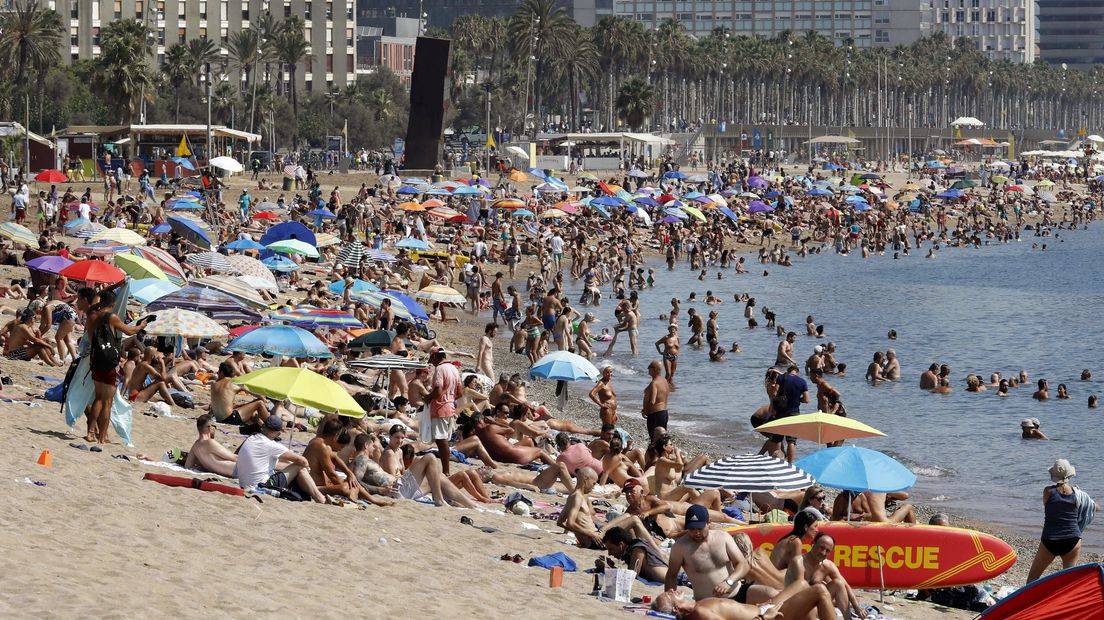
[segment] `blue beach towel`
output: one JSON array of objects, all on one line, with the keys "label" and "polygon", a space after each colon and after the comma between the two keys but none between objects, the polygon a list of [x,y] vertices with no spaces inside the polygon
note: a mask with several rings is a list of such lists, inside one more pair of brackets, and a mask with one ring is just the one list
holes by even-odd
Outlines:
[{"label": "blue beach towel", "polygon": [[535,566],[548,569],[558,566],[563,568],[565,572],[575,572],[577,569],[576,563],[568,556],[561,552],[558,552],[538,557],[530,558],[527,566]]}]

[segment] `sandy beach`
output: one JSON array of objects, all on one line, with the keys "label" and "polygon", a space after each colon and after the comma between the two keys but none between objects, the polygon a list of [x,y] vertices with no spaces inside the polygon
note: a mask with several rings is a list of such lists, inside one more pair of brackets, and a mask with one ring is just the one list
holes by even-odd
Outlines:
[{"label": "sandy beach", "polygon": [[[501,499],[476,511],[435,507],[407,501],[390,508],[335,507],[282,501],[271,497],[244,498],[160,485],[141,478],[146,473],[175,473],[157,465],[167,449],[187,449],[196,438],[194,417],[205,410],[209,396],[199,387],[194,410],[172,407],[172,416],[150,417],[144,405],[134,407],[134,448],[112,443],[100,454],[69,447],[83,442],[84,422],[70,435],[56,403],[38,400],[35,407],[0,401],[0,464],[8,474],[0,479],[0,491],[9,497],[0,510],[5,528],[0,569],[10,579],[0,598],[0,615],[11,616],[130,618],[157,613],[185,617],[335,617],[355,613],[369,617],[413,617],[434,612],[460,618],[502,618],[617,617],[622,605],[591,597],[592,576],[581,572],[603,554],[577,549],[553,522],[503,513]],[[924,620],[972,618],[974,613],[905,600],[904,593],[889,594],[883,604],[877,592],[860,592],[861,603],[878,605],[888,617]],[[956,525],[995,534],[1016,548],[1019,560],[1012,570],[991,582],[993,588],[1022,585],[1038,541],[1012,535],[989,522],[953,516]],[[65,368],[46,369],[41,363],[4,360],[1,369],[15,381],[4,393],[40,395],[49,384],[35,376],[62,378]],[[454,308],[460,323],[434,327],[445,348],[473,352],[489,316],[474,317]],[[580,572],[566,574],[562,588],[549,589],[549,571],[525,565],[529,557],[564,551],[578,564]],[[499,335],[494,359],[498,373],[527,373],[527,358],[508,351],[508,336]],[[319,177],[324,193],[336,185],[344,196],[354,196],[362,183],[373,183],[375,175],[353,174]],[[598,425],[597,409],[576,389],[563,416],[584,425]],[[621,425],[637,438],[648,435],[638,412],[639,394],[625,394]],[[536,382],[528,387],[531,400],[554,402],[551,383]],[[719,446],[677,438],[684,452],[718,454]],[[527,494],[550,512],[563,503],[563,497]],[[217,437],[232,451],[242,440],[229,425]],[[0,267],[0,283],[27,274],[24,268]],[[238,176],[224,193],[228,204],[248,182]],[[636,583],[633,596],[656,596],[662,589]],[[44,449],[53,454],[51,468],[35,463]],[[276,199],[282,192],[250,190],[258,198]],[[0,305],[17,309],[26,303],[3,298]],[[522,556],[523,563],[499,560],[503,554]],[[533,265],[527,262],[517,268],[522,279]],[[922,522],[935,510],[919,505]],[[291,435],[292,442],[309,440],[307,432]],[[886,177],[896,187],[904,174]],[[476,527],[460,523],[466,515]],[[1082,562],[1102,560],[1082,555]]]}]

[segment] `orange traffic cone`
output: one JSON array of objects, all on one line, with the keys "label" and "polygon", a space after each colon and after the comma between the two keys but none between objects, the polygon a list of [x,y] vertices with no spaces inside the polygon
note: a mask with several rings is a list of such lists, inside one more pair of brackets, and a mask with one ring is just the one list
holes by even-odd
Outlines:
[{"label": "orange traffic cone", "polygon": [[43,449],[37,461],[38,464],[47,467],[52,467],[52,455],[50,449]]}]

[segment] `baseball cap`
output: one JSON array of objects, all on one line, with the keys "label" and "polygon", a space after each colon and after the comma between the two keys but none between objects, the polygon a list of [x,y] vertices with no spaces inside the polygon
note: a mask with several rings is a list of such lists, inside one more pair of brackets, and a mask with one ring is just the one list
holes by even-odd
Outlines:
[{"label": "baseball cap", "polygon": [[270,430],[279,431],[283,430],[284,426],[282,419],[276,415],[269,415],[265,420],[264,424],[265,428]]},{"label": "baseball cap", "polygon": [[623,486],[623,492],[627,492],[637,487],[642,486],[639,480],[635,478],[630,478],[626,480]]},{"label": "baseball cap", "polygon": [[707,527],[709,520],[709,513],[706,507],[698,505],[691,505],[687,510],[685,514],[685,529],[701,529]]}]

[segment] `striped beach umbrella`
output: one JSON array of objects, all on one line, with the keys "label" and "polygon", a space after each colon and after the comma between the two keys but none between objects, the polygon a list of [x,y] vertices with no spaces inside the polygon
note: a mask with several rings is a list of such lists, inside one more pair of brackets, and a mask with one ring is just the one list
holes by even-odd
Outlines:
[{"label": "striped beach umbrella", "polygon": [[146,245],[146,239],[134,231],[129,229],[116,227],[103,230],[90,237],[88,241],[91,243],[102,242],[111,242],[128,246],[142,245]]},{"label": "striped beach umbrella", "polygon": [[425,362],[389,353],[383,354],[377,355],[351,361],[347,365],[354,368],[385,370],[415,370],[429,368]]},{"label": "striped beach umbrella", "polygon": [[163,270],[150,260],[131,254],[117,254],[114,259],[115,265],[136,280],[151,278],[168,281],[168,277]]},{"label": "striped beach umbrella", "polygon": [[147,309],[156,311],[165,308],[178,308],[200,313],[216,320],[227,321],[257,321],[262,318],[259,313],[247,307],[236,298],[218,290],[189,285],[177,291],[159,298],[147,306]]},{"label": "striped beach umbrella", "polygon": [[336,235],[329,233],[317,233],[316,238],[315,247],[319,248],[328,247],[340,243],[340,239]]},{"label": "striped beach umbrella", "polygon": [[519,199],[513,198],[504,198],[493,202],[492,207],[496,209],[520,209],[525,207],[525,203]]},{"label": "striped beach umbrella", "polygon": [[94,256],[111,256],[121,253],[128,252],[131,246],[117,242],[105,241],[84,244],[71,251],[75,254]]},{"label": "striped beach umbrella", "polygon": [[129,295],[134,298],[144,305],[148,305],[160,298],[180,290],[179,287],[165,280],[154,278],[136,279],[130,283]]},{"label": "striped beach umbrella", "polygon": [[228,336],[228,332],[222,325],[202,314],[192,311],[174,308],[157,311],[155,320],[146,326],[145,330],[147,334],[155,336],[178,336],[186,338],[216,338]]},{"label": "striped beach umbrella", "polygon": [[29,247],[38,247],[38,238],[32,231],[21,225],[13,222],[6,222],[0,225],[0,236],[7,238],[15,243],[22,244]]},{"label": "striped beach umbrella", "polygon": [[282,273],[287,273],[299,269],[299,265],[293,261],[285,257],[276,255],[265,259],[262,262],[268,269]]},{"label": "striped beach umbrella", "polygon": [[220,273],[225,273],[232,272],[234,268],[228,260],[227,256],[214,252],[201,252],[194,254],[189,254],[184,258],[188,263],[202,268],[211,270]]},{"label": "striped beach umbrella", "polygon": [[381,307],[383,300],[386,299],[390,301],[394,315],[398,318],[409,321],[413,321],[416,317],[404,305],[394,298],[379,291],[367,291],[350,294],[350,298],[355,301],[364,303],[377,308]]},{"label": "striped beach umbrella", "polygon": [[159,248],[148,246],[131,247],[131,254],[141,257],[149,261],[161,269],[170,282],[178,286],[184,286],[187,282],[187,278],[182,268],[175,258],[165,250]]},{"label": "striped beach umbrella", "polygon": [[398,258],[394,255],[379,249],[369,249],[366,254],[366,257],[371,261],[390,263],[397,262]]},{"label": "striped beach umbrella", "polygon": [[279,287],[270,271],[268,278],[272,278],[271,280],[253,275],[238,275],[234,277],[249,286],[257,290],[264,290],[273,293],[279,293]]},{"label": "striped beach umbrella", "polygon": [[302,241],[295,239],[286,239],[269,244],[267,248],[275,252],[287,254],[297,254],[313,258],[319,257],[319,253],[315,247]]},{"label": "striped beach umbrella", "polygon": [[247,332],[237,337],[228,344],[225,350],[234,352],[239,351],[251,354],[281,355],[291,357],[321,357],[328,358],[333,356],[328,347],[312,333],[299,327],[288,325],[268,325]]},{"label": "striped beach umbrella", "polygon": [[357,240],[354,240],[339,251],[337,257],[338,262],[350,268],[357,268],[369,250],[364,244]]},{"label": "striped beach umbrella", "polygon": [[428,215],[435,218],[445,220],[451,220],[458,217],[463,217],[463,214],[456,210],[446,206],[431,209],[428,211]]},{"label": "striped beach umbrella", "polygon": [[223,275],[215,275],[191,280],[190,285],[217,290],[225,293],[252,307],[260,309],[267,309],[269,305],[259,294],[256,290],[235,277]]},{"label": "striped beach umbrella", "polygon": [[338,329],[349,328],[362,328],[363,324],[352,315],[342,310],[318,308],[311,306],[304,305],[294,307],[289,310],[275,311],[270,314],[270,320],[277,321],[285,321],[305,329],[316,329],[322,327],[326,327]]},{"label": "striped beach umbrella", "polygon": [[88,224],[80,228],[77,232],[73,234],[74,237],[82,239],[88,239],[102,231],[106,230],[106,227],[96,222],[91,222]]},{"label": "striped beach umbrella", "polygon": [[683,483],[686,487],[703,489],[722,488],[735,492],[759,492],[803,490],[816,482],[810,474],[786,461],[765,455],[741,455],[722,458],[692,472],[687,476]]},{"label": "striped beach umbrella", "polygon": [[415,292],[414,298],[420,301],[436,302],[461,305],[465,303],[466,299],[464,295],[458,291],[450,287],[442,285],[430,285]]}]

